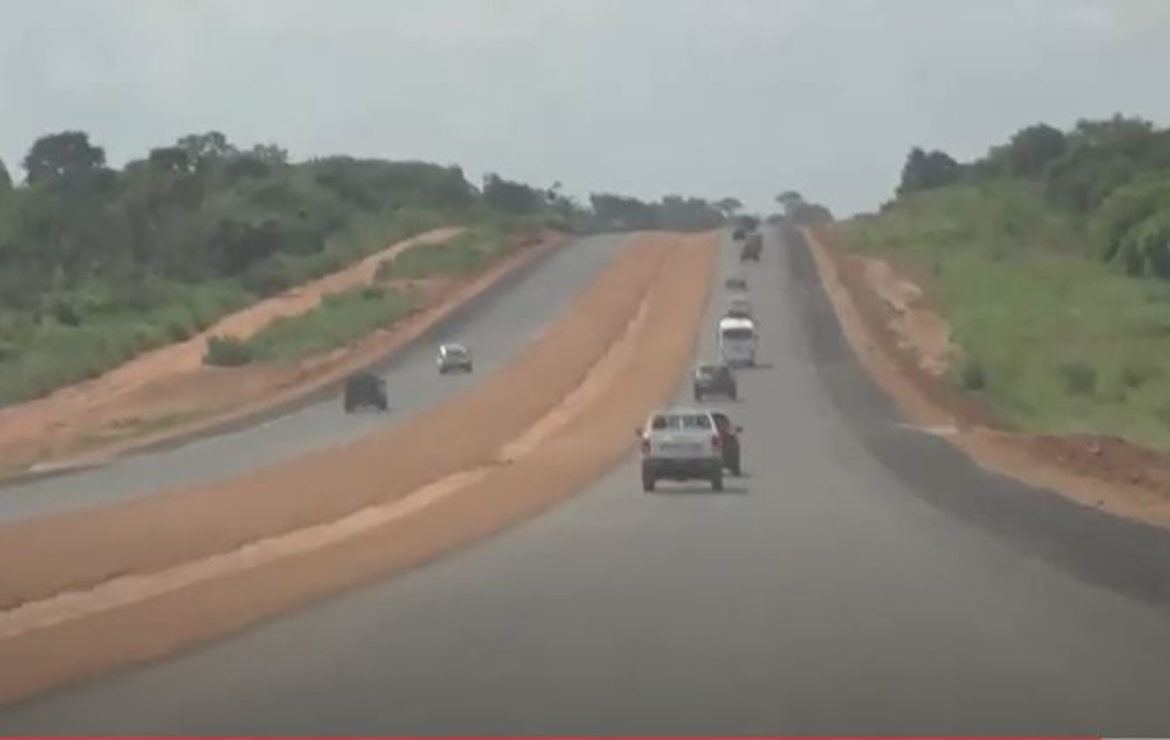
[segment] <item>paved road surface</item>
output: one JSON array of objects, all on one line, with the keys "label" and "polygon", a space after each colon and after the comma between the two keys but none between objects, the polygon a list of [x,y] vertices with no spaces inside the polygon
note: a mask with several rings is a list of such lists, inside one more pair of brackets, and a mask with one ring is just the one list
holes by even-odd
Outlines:
[{"label": "paved road surface", "polygon": [[[267,423],[194,441],[181,447],[124,458],[106,467],[9,486],[0,485],[0,523],[59,510],[94,506],[124,499],[149,495],[164,487],[193,485],[225,478],[267,464],[275,463],[317,448],[358,438],[376,427],[397,422],[453,396],[509,360],[541,331],[606,265],[625,238],[618,236],[597,236],[577,241],[508,279],[507,287],[478,299],[472,310],[445,324],[430,341],[423,341],[378,368],[386,378],[393,413],[343,415],[337,391]],[[437,344],[448,339],[466,342],[474,351],[477,372],[472,375],[453,374],[437,379],[434,362]]]},{"label": "paved road surface", "polygon": [[[747,269],[762,326],[765,368],[741,374],[742,402],[725,405],[745,428],[745,477],[717,495],[702,487],[664,485],[656,494],[641,494],[634,459],[559,509],[441,562],[175,660],[60,693],[0,715],[0,733],[560,733],[1056,733],[1166,734],[1170,729],[1170,615],[1166,609],[1170,545],[1163,534],[1103,517],[981,472],[937,439],[900,427],[889,406],[857,371],[842,343],[803,249],[769,240],[763,264]],[[711,332],[703,333],[703,351],[711,352]]]}]

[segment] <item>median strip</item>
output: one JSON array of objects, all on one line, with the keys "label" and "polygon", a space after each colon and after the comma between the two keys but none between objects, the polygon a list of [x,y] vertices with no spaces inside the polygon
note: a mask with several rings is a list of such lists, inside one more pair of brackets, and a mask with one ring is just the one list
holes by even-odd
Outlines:
[{"label": "median strip", "polygon": [[[593,339],[609,339],[558,400],[505,438],[497,435],[484,463],[459,468],[467,477],[432,476],[433,487],[413,486],[412,502],[393,509],[391,501],[376,504],[382,522],[351,518],[331,543],[314,549],[289,550],[260,562],[130,604],[50,625],[25,615],[24,633],[0,640],[0,665],[21,667],[20,671],[0,671],[0,701],[11,701],[43,689],[115,667],[155,659],[186,646],[225,635],[282,612],[424,562],[541,511],[595,479],[633,450],[629,429],[671,396],[681,371],[689,364],[706,302],[715,256],[713,237],[644,236],[641,247],[658,252],[645,283],[624,271],[625,279],[642,287],[625,306],[624,320],[601,332],[593,312],[611,304],[585,302],[546,333],[547,352],[561,358],[587,338],[585,328],[593,325]],[[332,469],[340,493],[348,479],[342,467]],[[582,333],[567,335],[557,329],[577,320]],[[608,299],[620,299],[627,294],[614,283]]]},{"label": "median strip", "polygon": [[645,298],[624,333],[595,364],[584,379],[554,408],[517,438],[501,447],[494,466],[456,472],[429,483],[399,499],[362,509],[336,520],[306,527],[246,544],[236,549],[153,573],[124,576],[103,582],[89,589],[66,592],[0,612],[0,640],[155,598],[207,580],[250,569],[293,555],[313,552],[407,517],[444,498],[483,480],[497,466],[512,463],[530,454],[599,398],[627,362],[645,324],[649,299]]}]

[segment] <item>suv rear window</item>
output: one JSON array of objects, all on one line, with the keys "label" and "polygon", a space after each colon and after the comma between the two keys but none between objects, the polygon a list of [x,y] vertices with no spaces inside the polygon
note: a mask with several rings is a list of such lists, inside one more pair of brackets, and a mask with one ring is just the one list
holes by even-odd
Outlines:
[{"label": "suv rear window", "polygon": [[705,414],[681,414],[677,415],[658,415],[653,418],[651,426],[653,430],[676,429],[711,429],[711,421],[709,416]]}]

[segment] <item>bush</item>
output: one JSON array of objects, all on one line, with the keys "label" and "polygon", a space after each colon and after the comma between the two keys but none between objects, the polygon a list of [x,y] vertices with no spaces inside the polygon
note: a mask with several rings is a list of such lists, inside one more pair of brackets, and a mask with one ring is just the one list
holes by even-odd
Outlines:
[{"label": "bush", "polygon": [[1096,391],[1097,383],[1097,372],[1095,368],[1082,362],[1074,362],[1061,365],[1058,370],[1067,392],[1074,395],[1091,395]]},{"label": "bush", "polygon": [[212,336],[207,343],[207,348],[203,358],[204,364],[221,367],[236,367],[249,364],[253,358],[252,348],[248,343],[237,338],[228,336]]},{"label": "bush", "polygon": [[1146,364],[1139,365],[1130,363],[1126,363],[1121,368],[1119,374],[1119,379],[1123,386],[1130,389],[1135,389],[1140,387],[1149,381],[1158,378],[1161,374],[1160,370],[1155,366]]},{"label": "bush", "polygon": [[295,360],[333,349],[364,337],[373,331],[387,326],[411,312],[416,304],[412,295],[394,288],[381,286],[368,286],[362,288],[328,295],[317,308],[304,314],[279,319],[256,333],[248,342],[251,357],[264,360]]},{"label": "bush", "polygon": [[978,358],[969,356],[964,361],[960,376],[960,380],[962,388],[969,391],[980,391],[986,389],[986,380],[984,368]]},{"label": "bush", "polygon": [[247,269],[244,273],[241,281],[247,290],[261,297],[267,297],[280,293],[293,285],[294,281],[284,263],[277,258],[271,257],[256,263]]}]

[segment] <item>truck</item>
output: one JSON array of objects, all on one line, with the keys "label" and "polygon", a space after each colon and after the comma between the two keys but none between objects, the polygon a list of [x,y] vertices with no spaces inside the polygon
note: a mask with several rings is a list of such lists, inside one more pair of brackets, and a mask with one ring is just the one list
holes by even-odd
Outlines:
[{"label": "truck", "polygon": [[754,320],[748,318],[726,317],[720,320],[717,331],[717,342],[720,356],[726,364],[733,367],[738,366],[755,366],[758,341],[758,334]]}]

